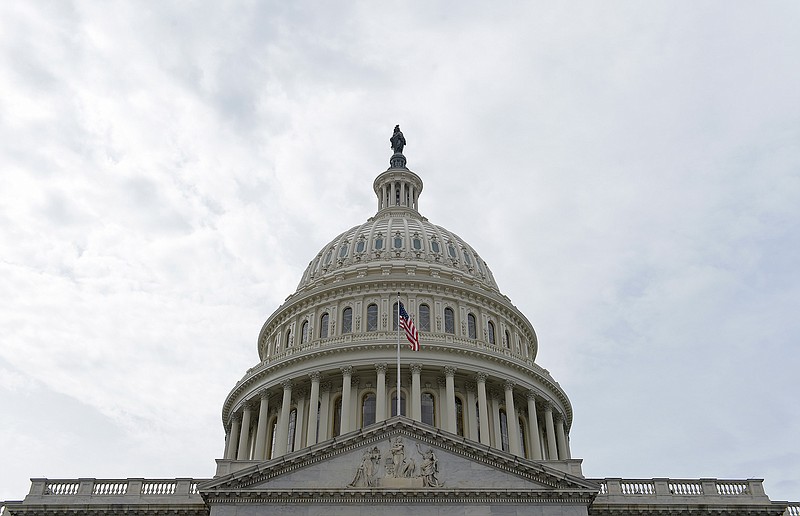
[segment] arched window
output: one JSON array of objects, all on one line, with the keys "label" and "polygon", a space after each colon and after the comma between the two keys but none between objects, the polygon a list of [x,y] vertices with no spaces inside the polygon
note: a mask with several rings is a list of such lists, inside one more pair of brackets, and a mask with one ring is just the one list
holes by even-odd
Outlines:
[{"label": "arched window", "polygon": [[430,331],[430,307],[426,304],[421,304],[419,307],[419,331]]},{"label": "arched window", "polygon": [[450,334],[454,334],[455,330],[454,311],[449,307],[444,309],[444,320],[445,332]]},{"label": "arched window", "polygon": [[367,331],[373,332],[378,330],[378,306],[375,304],[370,304],[367,308]]},{"label": "arched window", "polygon": [[309,338],[309,323],[307,320],[303,322],[301,329],[301,343],[305,343],[308,342]]},{"label": "arched window", "polygon": [[[405,393],[401,391],[400,400],[400,407],[401,415],[405,416],[407,414],[406,409],[406,398]],[[397,396],[396,389],[392,395],[391,406],[391,410],[392,416],[397,416]]]},{"label": "arched window", "polygon": [[320,338],[327,338],[329,329],[329,314],[326,312],[321,316],[320,321],[320,327],[319,334]]},{"label": "arched window", "polygon": [[500,419],[501,445],[503,451],[509,451],[509,445],[508,422],[507,415],[505,409],[500,409],[499,413]]},{"label": "arched window", "polygon": [[375,239],[374,242],[374,250],[379,251],[383,249],[384,243],[383,236],[380,234],[378,234]]},{"label": "arched window", "polygon": [[285,349],[291,347],[292,343],[292,334],[291,329],[288,329],[286,334],[285,345]]},{"label": "arched window", "polygon": [[495,327],[493,323],[494,322],[489,321],[487,327],[488,325],[488,340],[490,344],[494,345],[496,341],[495,336]]},{"label": "arched window", "polygon": [[464,436],[464,415],[463,402],[461,398],[457,397],[455,399],[456,430],[458,435]]},{"label": "arched window", "polygon": [[421,416],[422,422],[435,427],[435,402],[433,394],[424,391],[421,395]]},{"label": "arched window", "polygon": [[335,437],[339,435],[341,431],[342,402],[342,398],[338,396],[334,403],[332,437]]},{"label": "arched window", "polygon": [[471,339],[476,339],[477,337],[476,324],[476,320],[475,316],[470,312],[467,317],[468,327],[468,337]]},{"label": "arched window", "polygon": [[480,442],[480,419],[481,415],[480,414],[480,409],[479,402],[476,401],[475,407],[476,421],[476,427],[478,431],[478,436],[476,440],[476,441]]},{"label": "arched window", "polygon": [[[511,344],[511,338],[509,333],[506,329],[505,334],[505,340],[504,344],[506,348],[510,348]],[[519,351],[519,349],[517,349],[517,354]]]},{"label": "arched window", "polygon": [[344,334],[352,332],[352,319],[353,311],[351,307],[348,307],[343,310],[342,315],[342,333]]},{"label": "arched window", "polygon": [[297,416],[297,409],[293,408],[290,412],[289,417],[289,423],[287,443],[287,452],[291,452],[294,451],[295,434],[296,430]]},{"label": "arched window", "polygon": [[395,302],[393,306],[392,325],[392,330],[397,332],[398,328],[398,303]]},{"label": "arched window", "polygon": [[373,393],[366,393],[362,399],[362,428],[374,424],[376,419],[376,395]]}]

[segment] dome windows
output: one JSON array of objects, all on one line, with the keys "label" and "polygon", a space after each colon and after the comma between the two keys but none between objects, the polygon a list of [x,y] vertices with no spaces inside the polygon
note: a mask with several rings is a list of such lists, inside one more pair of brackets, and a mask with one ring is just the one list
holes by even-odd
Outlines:
[{"label": "dome windows", "polygon": [[328,337],[329,325],[329,315],[326,311],[321,317],[320,320],[320,324],[319,337],[324,339]]},{"label": "dome windows", "polygon": [[393,245],[394,249],[398,250],[403,248],[403,239],[402,235],[398,232],[399,233],[396,233],[393,239]]},{"label": "dome windows", "polygon": [[419,307],[419,331],[430,331],[430,307],[426,304],[421,304]]},{"label": "dome windows", "polygon": [[466,249],[467,248],[462,248],[462,250],[465,262],[466,263],[468,267],[472,267],[472,259],[469,253]]},{"label": "dome windows", "polygon": [[376,422],[376,394],[371,392],[364,395],[362,399],[362,427],[370,426]]},{"label": "dome windows", "polygon": [[467,317],[468,337],[471,339],[477,339],[476,323],[476,319],[473,313],[469,313]]},{"label": "dome windows", "polygon": [[342,260],[347,257],[348,253],[349,243],[350,242],[346,241],[341,245],[338,256],[340,260]]},{"label": "dome windows", "polygon": [[495,332],[495,327],[493,322],[489,321],[487,325],[488,339],[489,344],[493,345],[496,343]]},{"label": "dome windows", "polygon": [[365,251],[366,247],[366,242],[363,236],[361,237],[360,237],[356,244],[355,253],[357,254],[361,254]]},{"label": "dome windows", "polygon": [[455,260],[454,261],[458,259],[457,251],[455,247],[452,243],[448,243],[447,245],[448,253],[451,259]]},{"label": "dome windows", "polygon": [[436,254],[440,254],[441,250],[440,245],[436,237],[433,237],[430,242],[431,251]]},{"label": "dome windows", "polygon": [[429,392],[423,392],[421,395],[420,406],[421,404],[421,419],[423,423],[433,426],[435,426],[435,400],[433,395]]},{"label": "dome windows", "polygon": [[378,330],[378,306],[375,304],[370,304],[367,308],[367,328],[366,328],[368,332],[373,332]]},{"label": "dome windows", "polygon": [[342,313],[342,334],[352,333],[352,327],[353,311],[351,307],[346,307]]},{"label": "dome windows", "polygon": [[455,332],[455,323],[454,312],[452,308],[448,307],[444,309],[444,321],[445,333],[454,334]]},{"label": "dome windows", "polygon": [[333,251],[331,248],[326,254],[324,259],[323,264],[324,267],[328,267],[330,265],[332,258]]},{"label": "dome windows", "polygon": [[376,251],[380,251],[383,250],[384,246],[384,239],[382,234],[380,233],[379,232],[375,238],[373,247]]},{"label": "dome windows", "polygon": [[309,338],[309,323],[307,319],[306,321],[304,321],[301,327],[301,344],[304,343],[308,342]]},{"label": "dome windows", "polygon": [[413,250],[418,252],[423,250],[423,246],[422,240],[419,235],[420,234],[415,233],[412,238],[412,246]]}]

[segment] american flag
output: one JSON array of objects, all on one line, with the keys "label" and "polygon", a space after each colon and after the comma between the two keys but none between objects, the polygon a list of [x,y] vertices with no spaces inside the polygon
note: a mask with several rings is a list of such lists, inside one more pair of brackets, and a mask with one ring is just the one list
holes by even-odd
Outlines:
[{"label": "american flag", "polygon": [[409,315],[401,302],[399,304],[399,315],[400,319],[399,324],[401,328],[405,330],[406,336],[410,344],[411,349],[418,352],[420,348],[419,339],[419,335]]}]

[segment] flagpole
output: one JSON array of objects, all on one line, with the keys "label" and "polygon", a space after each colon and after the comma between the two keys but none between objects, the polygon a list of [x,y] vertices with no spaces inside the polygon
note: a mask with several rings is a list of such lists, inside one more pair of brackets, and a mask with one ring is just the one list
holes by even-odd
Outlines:
[{"label": "flagpole", "polygon": [[399,417],[401,414],[401,393],[400,389],[401,385],[400,374],[400,294],[398,291],[397,298],[397,321],[396,319],[397,327],[397,382],[396,393],[397,405],[396,413]]}]

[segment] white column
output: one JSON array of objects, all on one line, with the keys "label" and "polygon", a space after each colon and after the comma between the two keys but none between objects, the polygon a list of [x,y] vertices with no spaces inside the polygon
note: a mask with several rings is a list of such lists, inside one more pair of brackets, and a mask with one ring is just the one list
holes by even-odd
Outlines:
[{"label": "white column", "polygon": [[342,384],[341,425],[340,435],[349,432],[351,429],[350,424],[351,402],[351,384],[352,366],[341,367],[341,371],[343,376]]},{"label": "white column", "polygon": [[532,390],[527,392],[528,419],[528,423],[531,447],[531,459],[536,460],[542,460],[539,426],[538,425],[536,407],[536,397],[535,392]]},{"label": "white column", "polygon": [[278,457],[287,454],[289,418],[291,403],[292,384],[290,380],[286,380],[282,383],[283,387],[283,394],[281,410],[276,430],[275,447],[275,452],[272,457]]},{"label": "white column", "polygon": [[412,382],[410,406],[411,410],[411,418],[416,421],[421,421],[421,395],[420,376],[422,365],[420,364],[411,364],[410,366],[412,374]]},{"label": "white column", "polygon": [[452,366],[446,366],[444,369],[445,373],[446,387],[446,402],[448,418],[447,419],[447,430],[453,433],[457,432],[456,425],[455,394],[454,385],[454,375],[456,371],[456,368]]},{"label": "white column", "polygon": [[241,422],[238,446],[237,460],[249,460],[249,437],[251,413],[251,407],[246,401],[243,408],[242,424]]},{"label": "white column", "polygon": [[267,436],[268,406],[269,397],[266,388],[260,392],[260,398],[259,415],[256,434],[256,444],[254,456],[254,460],[266,460],[265,451],[266,453]]},{"label": "white column", "polygon": [[486,389],[486,381],[487,375],[484,373],[477,373],[476,378],[478,395],[478,399],[480,426],[480,442],[485,445],[490,445],[489,418],[491,417],[488,407]]},{"label": "white column", "polygon": [[317,442],[321,442],[327,440],[329,437],[330,419],[329,421],[330,405],[330,382],[325,382],[320,384],[320,418],[319,433]]},{"label": "white column", "polygon": [[521,451],[519,429],[519,424],[514,403],[513,394],[514,382],[510,381],[506,381],[504,385],[508,434],[509,438],[509,452],[515,455],[521,455]]},{"label": "white column", "polygon": [[231,427],[229,434],[228,445],[225,456],[226,459],[236,460],[237,446],[239,438],[239,434],[241,425],[241,416],[235,413],[232,417]]},{"label": "white column", "polygon": [[569,454],[567,446],[565,430],[565,422],[562,417],[558,415],[555,422],[556,432],[557,448],[558,452],[559,460],[565,460],[569,458]]},{"label": "white column", "polygon": [[376,422],[380,422],[386,420],[387,416],[386,407],[387,396],[386,391],[386,379],[387,363],[374,364],[377,372],[376,391]]},{"label": "white column", "polygon": [[294,442],[293,450],[297,450],[303,448],[303,431],[305,419],[305,406],[306,400],[305,396],[306,392],[304,390],[296,392],[297,414],[296,418]]},{"label": "white column", "polygon": [[553,417],[553,406],[548,402],[545,406],[545,412],[544,416],[548,449],[549,456],[549,460],[558,460],[558,456]]},{"label": "white column", "polygon": [[318,437],[317,432],[317,428],[319,401],[320,373],[318,370],[309,374],[311,381],[311,387],[309,407],[308,428],[307,433],[306,446],[310,446],[316,443]]},{"label": "white column", "polygon": [[360,399],[359,395],[360,381],[360,377],[356,376],[351,376],[351,408],[350,413],[351,431],[359,428],[358,421],[359,423]]},{"label": "white column", "polygon": [[467,423],[467,428],[466,430],[468,438],[474,441],[478,441],[478,429],[476,409],[476,400],[477,396],[476,391],[476,385],[472,383],[466,383],[467,403],[466,411]]}]

